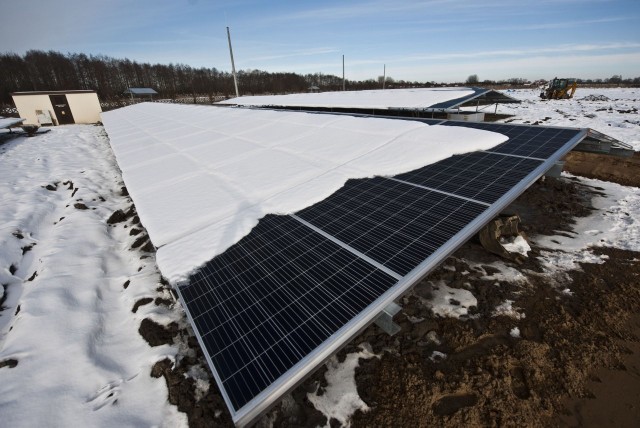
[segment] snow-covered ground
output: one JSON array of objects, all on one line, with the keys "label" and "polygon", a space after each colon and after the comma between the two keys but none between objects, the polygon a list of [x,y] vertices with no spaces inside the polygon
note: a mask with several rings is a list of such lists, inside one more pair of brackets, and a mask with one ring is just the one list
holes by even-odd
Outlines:
[{"label": "snow-covered ground", "polygon": [[0,283],[6,296],[0,316],[0,364],[9,362],[9,366],[0,367],[0,425],[8,427],[153,426],[185,426],[187,418],[168,403],[166,380],[149,377],[154,362],[176,355],[177,349],[168,346],[150,347],[138,333],[141,319],[151,316],[163,324],[182,316],[181,312],[162,310],[154,305],[141,306],[134,315],[131,308],[139,298],[157,295],[159,275],[152,257],[141,261],[139,252],[128,250],[133,238],[123,226],[111,227],[105,222],[114,211],[127,208],[127,200],[120,195],[121,178],[104,130],[98,126],[75,125],[56,127],[49,133],[31,138],[18,137],[0,146]]},{"label": "snow-covered ground", "polygon": [[522,104],[511,104],[499,105],[498,113],[514,115],[516,117],[505,120],[510,123],[536,123],[547,126],[567,126],[581,128],[591,128],[633,146],[636,151],[640,151],[640,88],[585,88],[579,87],[572,100],[554,100],[542,101],[539,97],[540,89],[523,89],[502,91],[508,95],[520,100]]},{"label": "snow-covered ground", "polygon": [[535,241],[538,245],[549,250],[541,253],[541,261],[548,272],[555,274],[574,269],[580,269],[578,263],[603,263],[607,256],[595,255],[592,250],[593,247],[605,246],[640,252],[640,188],[624,186],[613,183],[594,179],[578,178],[581,183],[600,189],[604,196],[594,197],[593,204],[596,209],[589,217],[578,218],[570,236],[563,235],[538,237]]},{"label": "snow-covered ground", "polygon": [[[138,333],[141,318],[150,317],[162,324],[184,319],[179,307],[175,311],[149,304],[139,307],[135,314],[131,309],[140,298],[155,296],[159,275],[153,256],[141,260],[141,252],[129,250],[134,239],[123,225],[109,226],[105,222],[114,211],[128,208],[130,202],[120,194],[121,175],[102,127],[72,125],[53,128],[50,133],[31,138],[17,137],[0,146],[0,300],[4,309],[0,313],[0,425],[15,427],[50,426],[185,426],[187,418],[168,403],[166,381],[149,377],[152,365],[159,360],[176,357],[178,349],[165,345],[151,348]],[[536,244],[549,248],[542,255],[553,275],[576,266],[575,261],[603,262],[588,249],[592,245],[605,245],[640,251],[640,189],[580,178],[583,183],[601,188],[604,196],[596,198],[597,210],[573,226],[575,238],[560,236],[537,239]],[[513,96],[528,101],[520,105],[502,106],[498,110],[515,114],[512,123],[535,122],[551,125],[591,127],[640,148],[640,127],[636,110],[640,108],[640,89],[591,90],[579,88],[573,101],[538,101],[537,90],[508,92]],[[309,394],[309,399],[319,410],[347,425],[354,411],[367,409],[354,387],[353,374],[359,358],[375,358],[365,344],[359,352],[349,354],[342,364],[335,360],[328,362],[327,385],[322,394]],[[523,281],[520,272],[513,267],[493,265],[501,272],[487,275],[487,281],[504,280]],[[461,316],[451,311],[450,300],[436,293],[430,304],[434,314]],[[497,315],[527,316],[508,299],[491,310]],[[613,101],[579,101],[587,95],[604,95]],[[475,297],[465,293],[465,306],[473,304]],[[515,339],[521,334],[515,326],[511,333]],[[438,289],[449,294],[447,287]]]}]

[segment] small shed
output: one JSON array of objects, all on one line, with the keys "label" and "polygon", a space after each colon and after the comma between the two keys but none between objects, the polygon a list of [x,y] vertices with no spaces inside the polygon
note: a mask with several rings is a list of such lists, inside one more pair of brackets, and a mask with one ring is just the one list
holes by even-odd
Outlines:
[{"label": "small shed", "polygon": [[153,100],[153,95],[157,95],[157,92],[151,88],[129,88],[123,92],[125,93],[123,94],[130,94],[132,100],[134,96],[139,97],[148,97]]},{"label": "small shed", "polygon": [[25,124],[43,125],[84,124],[95,123],[100,121],[101,106],[95,90],[69,90],[67,91],[45,91],[15,92],[11,94],[12,98],[20,116],[26,119]]}]

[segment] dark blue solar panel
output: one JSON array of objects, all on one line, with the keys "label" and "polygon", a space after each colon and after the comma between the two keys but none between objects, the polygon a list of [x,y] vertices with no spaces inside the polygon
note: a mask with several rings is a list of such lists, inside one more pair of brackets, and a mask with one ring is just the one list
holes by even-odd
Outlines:
[{"label": "dark blue solar panel", "polygon": [[[472,94],[455,99],[433,105],[428,108],[430,109],[445,109],[452,108],[472,99],[473,99],[481,94],[490,91],[483,88],[460,88],[466,90],[472,90],[473,92]],[[437,91],[437,88],[432,90]]]},{"label": "dark blue solar panel", "polygon": [[404,174],[397,175],[395,178],[491,204],[496,201],[530,173],[542,164],[542,161],[483,152],[475,152],[466,154],[453,156],[444,160]]},{"label": "dark blue solar panel", "polygon": [[289,216],[268,216],[261,220],[251,234],[205,265],[180,292],[233,406],[239,409],[334,333],[392,286],[396,280]]},{"label": "dark blue solar panel", "polygon": [[554,128],[535,126],[529,126],[476,122],[453,122],[449,121],[441,124],[447,126],[460,126],[496,132],[500,133],[509,137],[509,140],[491,149],[491,152],[543,159],[547,159],[571,140],[583,131],[576,129]]},{"label": "dark blue solar panel", "polygon": [[378,178],[348,181],[345,186],[328,198],[312,206],[297,213],[298,216],[399,274],[405,275],[439,248],[487,208],[483,205],[384,178]]}]

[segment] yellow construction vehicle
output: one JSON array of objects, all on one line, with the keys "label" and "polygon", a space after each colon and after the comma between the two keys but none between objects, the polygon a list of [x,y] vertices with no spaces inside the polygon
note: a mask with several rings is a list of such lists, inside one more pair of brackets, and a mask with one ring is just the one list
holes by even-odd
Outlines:
[{"label": "yellow construction vehicle", "polygon": [[543,99],[571,99],[576,91],[577,85],[576,79],[562,78],[560,79],[556,77],[549,82],[544,88],[543,86],[540,96]]}]

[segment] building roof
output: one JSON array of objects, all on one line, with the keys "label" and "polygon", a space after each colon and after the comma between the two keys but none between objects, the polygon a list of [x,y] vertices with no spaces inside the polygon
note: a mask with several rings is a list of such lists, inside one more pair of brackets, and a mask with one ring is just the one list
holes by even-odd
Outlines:
[{"label": "building roof", "polygon": [[157,94],[157,92],[151,88],[129,88],[123,92],[126,94],[141,95],[152,95]]},{"label": "building roof", "polygon": [[96,90],[59,90],[57,91],[26,91],[14,92],[10,94],[13,96],[38,95],[56,95],[69,94],[92,93],[96,93]]}]

